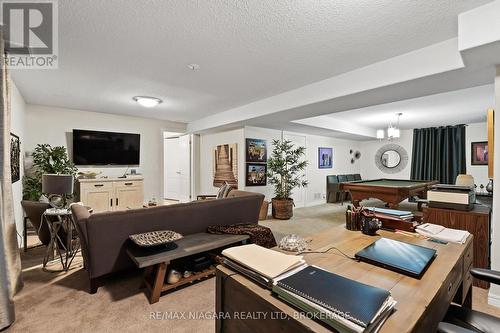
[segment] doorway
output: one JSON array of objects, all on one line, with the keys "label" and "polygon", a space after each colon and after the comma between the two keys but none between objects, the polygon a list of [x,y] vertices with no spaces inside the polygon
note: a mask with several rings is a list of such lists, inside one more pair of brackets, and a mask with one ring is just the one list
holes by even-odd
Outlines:
[{"label": "doorway", "polygon": [[192,135],[187,135],[180,133],[164,132],[164,162],[163,177],[164,181],[163,186],[163,199],[167,202],[189,202],[192,197],[193,171],[192,160]]}]

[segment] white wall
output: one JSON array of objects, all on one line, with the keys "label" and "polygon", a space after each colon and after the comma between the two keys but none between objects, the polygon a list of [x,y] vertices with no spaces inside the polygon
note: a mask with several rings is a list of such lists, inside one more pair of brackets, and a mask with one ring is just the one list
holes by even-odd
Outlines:
[{"label": "white wall", "polygon": [[[305,190],[305,203],[307,206],[324,203],[326,192],[326,176],[330,174],[338,174],[359,173],[360,169],[359,160],[354,165],[350,163],[351,156],[348,150],[352,149],[355,150],[359,148],[359,142],[340,139],[295,133],[285,132],[287,134],[293,134],[305,136],[306,140],[306,157],[309,162],[309,165],[306,170],[306,177],[309,182],[308,186]],[[238,181],[240,189],[261,193],[266,196],[266,200],[270,200],[273,196],[273,187],[269,185],[264,187],[245,187],[245,170],[246,166],[245,155],[245,138],[263,139],[267,141],[268,154],[269,156],[272,148],[272,139],[281,139],[281,131],[269,129],[253,127],[246,127],[244,128],[212,134],[204,134],[200,135],[200,183],[199,194],[215,194],[217,190],[212,183],[213,178],[212,153],[215,146],[221,144],[225,144],[238,143]],[[332,147],[334,157],[332,169],[318,169],[318,147]],[[320,197],[315,199],[315,195]]]},{"label": "white wall", "polygon": [[19,136],[21,144],[20,163],[20,180],[12,184],[13,193],[14,209],[16,225],[16,229],[18,233],[18,242],[20,247],[24,245],[22,236],[24,231],[23,224],[23,211],[20,203],[22,199],[22,178],[24,174],[23,162],[24,160],[24,153],[26,145],[25,117],[26,109],[26,105],[22,95],[21,94],[12,80],[11,82],[11,132],[16,135]]},{"label": "white wall", "polygon": [[[375,164],[375,156],[378,149],[389,143],[387,139],[363,142],[361,146],[362,157],[361,158],[361,174],[364,179],[389,178],[400,179],[410,179],[413,138],[413,130],[402,130],[400,138],[391,142],[401,146],[408,152],[408,163],[406,167],[398,173],[392,174],[387,174],[379,170]],[[469,124],[466,128],[466,170],[467,174],[471,174],[474,178],[476,184],[488,184],[488,179],[487,166],[471,166],[471,142],[487,141],[487,123],[475,123]]]},{"label": "white wall", "polygon": [[474,177],[475,184],[479,185],[482,184],[486,186],[489,180],[488,175],[488,166],[483,166],[471,165],[471,142],[475,142],[488,141],[487,128],[487,122],[483,123],[469,124],[466,129],[466,151],[467,173]]},{"label": "white wall", "polygon": [[[347,174],[360,173],[360,164],[358,160],[354,165],[350,163],[351,157],[350,150],[355,151],[359,149],[359,142],[348,140],[344,140],[335,138],[296,133],[284,132],[287,134],[298,134],[306,137],[306,158],[308,162],[308,166],[306,169],[306,178],[309,183],[305,191],[305,202],[306,206],[310,206],[325,203],[326,197],[326,176],[334,174]],[[267,140],[268,156],[270,156],[272,148],[272,139],[281,139],[281,131],[269,129],[253,127],[245,127],[245,138],[263,139]],[[318,169],[318,147],[333,147],[333,168],[329,169]],[[265,187],[245,187],[245,190],[262,193],[266,196],[266,200],[270,200],[274,196],[273,187],[269,185]]]},{"label": "white wall", "polygon": [[[160,198],[163,191],[162,181],[163,177],[163,131],[181,132],[185,131],[185,124],[142,118],[69,109],[35,105],[27,105],[26,120],[26,129],[25,150],[29,153],[38,143],[46,143],[56,146],[62,145],[67,147],[71,155],[72,148],[72,129],[96,130],[131,133],[137,133],[141,135],[140,167],[136,168],[138,173],[142,173],[144,180],[144,193],[146,201],[153,197]],[[94,167],[92,168],[79,168],[83,171],[91,170],[103,172],[100,176],[116,177],[124,174],[126,167]]]},{"label": "white wall", "polygon": [[[362,142],[360,150],[362,154],[360,161],[361,163],[361,175],[363,179],[376,179],[380,178],[403,179],[410,179],[411,161],[413,137],[413,130],[401,130],[399,139],[390,142],[386,139],[380,140],[375,140]],[[383,146],[390,143],[399,145],[407,151],[408,155],[408,163],[406,167],[398,173],[390,174],[385,173],[378,169],[375,163],[375,156],[378,150]]]}]

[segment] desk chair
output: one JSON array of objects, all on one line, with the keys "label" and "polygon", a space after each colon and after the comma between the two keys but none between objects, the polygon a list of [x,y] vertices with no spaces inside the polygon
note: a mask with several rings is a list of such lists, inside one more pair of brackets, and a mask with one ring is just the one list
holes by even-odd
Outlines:
[{"label": "desk chair", "polygon": [[331,203],[336,202],[338,201],[338,197],[340,193],[339,186],[339,181],[337,176],[335,175],[328,175],[327,178],[327,203]]},{"label": "desk chair", "polygon": [[[437,332],[442,333],[493,333],[500,332],[500,318],[495,317],[485,313],[464,308],[457,305],[451,305],[443,322],[439,324]],[[471,270],[471,275],[475,278],[496,284],[500,284],[500,272],[487,269],[475,268]]]},{"label": "desk chair", "polygon": [[473,176],[465,174],[459,174],[456,179],[455,185],[468,186],[474,186],[474,180]]}]

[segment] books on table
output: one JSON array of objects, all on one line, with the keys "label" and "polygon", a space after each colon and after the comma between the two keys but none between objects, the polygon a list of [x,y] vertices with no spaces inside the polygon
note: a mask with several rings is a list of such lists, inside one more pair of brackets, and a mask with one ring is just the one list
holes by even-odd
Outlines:
[{"label": "books on table", "polygon": [[305,263],[302,256],[289,255],[252,244],[225,249],[222,253],[225,257],[224,264],[236,271],[267,288],[272,290],[279,298],[305,312],[314,319],[318,319],[340,332],[376,332],[380,328],[392,311],[396,303],[387,290],[382,289],[367,285],[332,273],[315,266],[310,266]]},{"label": "books on table", "polygon": [[239,265],[247,268],[260,275],[270,281],[286,272],[305,264],[302,256],[289,255],[253,244],[249,244],[226,249],[222,251],[222,255],[231,261]]},{"label": "books on table", "polygon": [[291,275],[276,279],[272,290],[282,299],[305,311],[315,314],[317,318],[341,332],[376,332],[382,325],[385,320],[392,311],[396,303],[387,290],[367,285],[332,273],[315,266],[307,266]]},{"label": "books on table", "polygon": [[468,231],[455,229],[447,228],[443,226],[429,223],[427,223],[417,226],[416,232],[426,237],[442,241],[464,244],[470,234]]},{"label": "books on table", "polygon": [[410,211],[406,211],[390,209],[373,207],[367,207],[368,210],[373,212],[377,215],[383,217],[385,217],[395,219],[408,220],[412,220],[414,216],[414,214]]}]

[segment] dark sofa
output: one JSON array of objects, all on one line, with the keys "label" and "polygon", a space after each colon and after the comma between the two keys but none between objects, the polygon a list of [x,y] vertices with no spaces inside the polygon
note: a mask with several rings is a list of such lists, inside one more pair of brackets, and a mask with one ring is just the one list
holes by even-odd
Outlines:
[{"label": "dark sofa", "polygon": [[71,209],[76,223],[80,238],[84,263],[89,276],[91,293],[95,293],[102,282],[102,278],[112,273],[136,267],[126,253],[126,249],[129,235],[158,230],[172,230],[185,235],[202,232],[206,232],[206,228],[211,225],[252,224],[257,224],[260,209],[264,196],[258,193],[239,191],[231,191],[228,198],[215,200],[198,201],[180,204],[122,211],[91,214],[81,205],[72,205]]}]

